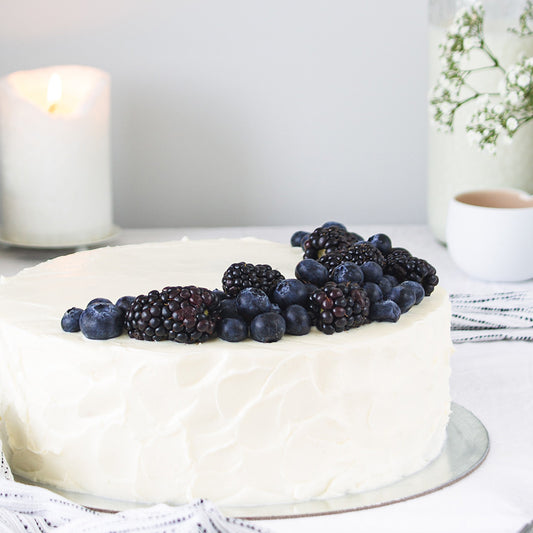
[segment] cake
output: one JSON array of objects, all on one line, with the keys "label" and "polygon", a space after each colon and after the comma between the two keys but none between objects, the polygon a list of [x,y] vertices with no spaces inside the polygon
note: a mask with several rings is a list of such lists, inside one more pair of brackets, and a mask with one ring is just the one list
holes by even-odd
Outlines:
[{"label": "cake", "polygon": [[198,344],[138,341],[125,334],[109,340],[89,340],[80,333],[64,333],[59,326],[63,312],[72,305],[83,306],[98,295],[114,301],[125,294],[141,294],[170,285],[193,285],[220,289],[222,272],[233,262],[268,263],[290,278],[303,250],[287,245],[248,238],[156,243],[101,248],[60,257],[29,268],[0,282],[0,436],[12,471],[26,479],[61,489],[128,501],[182,503],[201,496],[223,505],[258,505],[334,497],[387,485],[424,467],[439,454],[445,439],[449,410],[450,306],[446,292],[439,287],[395,323],[377,322],[329,336],[315,329],[305,336],[286,335],[277,343],[261,343],[250,339],[234,344],[217,338]]}]

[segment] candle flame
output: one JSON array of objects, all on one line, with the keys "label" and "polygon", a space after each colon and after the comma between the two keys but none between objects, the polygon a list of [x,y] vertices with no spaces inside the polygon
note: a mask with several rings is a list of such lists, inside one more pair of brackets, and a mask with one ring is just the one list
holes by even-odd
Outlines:
[{"label": "candle flame", "polygon": [[49,81],[47,95],[48,108],[49,112],[52,112],[56,109],[57,105],[61,98],[62,92],[62,83],[59,74],[55,73],[51,76]]}]

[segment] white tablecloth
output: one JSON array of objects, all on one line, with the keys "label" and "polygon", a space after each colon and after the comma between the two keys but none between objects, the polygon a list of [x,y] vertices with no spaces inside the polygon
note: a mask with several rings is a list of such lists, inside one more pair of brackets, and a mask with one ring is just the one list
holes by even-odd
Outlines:
[{"label": "white tablecloth", "polygon": [[[491,451],[479,469],[461,481],[434,493],[408,501],[379,508],[327,516],[269,521],[263,524],[278,532],[302,533],[347,532],[376,533],[380,532],[413,533],[516,533],[533,518],[533,344],[519,341],[457,345],[452,359],[451,398],[477,415],[487,428],[491,439]],[[453,265],[444,247],[435,242],[425,226],[363,226],[351,225],[350,229],[366,237],[378,232],[388,233],[396,245],[406,247],[415,255],[425,258],[436,267],[442,284],[450,292],[481,292],[508,290],[533,290],[533,281],[516,284],[488,283],[474,280],[463,274]],[[136,229],[123,230],[111,244],[121,244],[178,239],[184,236],[199,238],[254,236],[287,243],[293,231],[300,229],[313,230],[310,226],[299,228],[289,227]],[[12,275],[22,269],[67,251],[47,251],[0,247],[0,275]]]}]

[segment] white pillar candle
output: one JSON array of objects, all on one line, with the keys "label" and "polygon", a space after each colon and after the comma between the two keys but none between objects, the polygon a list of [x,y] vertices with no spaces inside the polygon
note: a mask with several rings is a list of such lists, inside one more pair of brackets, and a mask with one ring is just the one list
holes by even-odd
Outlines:
[{"label": "white pillar candle", "polygon": [[109,115],[110,109],[110,79],[108,74],[95,68],[80,66],[57,66],[27,71],[14,72],[0,80],[0,141],[2,222],[0,230],[2,239],[18,244],[37,246],[63,246],[87,244],[107,237],[112,231],[112,209],[110,163]]}]

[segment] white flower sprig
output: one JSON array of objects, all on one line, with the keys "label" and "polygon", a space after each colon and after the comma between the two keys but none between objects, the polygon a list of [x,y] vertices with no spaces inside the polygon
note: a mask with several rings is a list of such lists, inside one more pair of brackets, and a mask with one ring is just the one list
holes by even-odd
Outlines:
[{"label": "white flower sprig", "polygon": [[533,19],[533,0],[527,0],[526,5],[522,13],[519,18],[519,24],[518,28],[509,28],[510,32],[522,37],[526,36],[533,35],[533,30],[529,24]]},{"label": "white flower sprig", "polygon": [[[533,58],[524,59],[505,70],[488,46],[484,38],[484,7],[479,1],[466,8],[460,9],[456,14],[453,23],[447,31],[445,40],[440,46],[441,52],[440,56],[443,68],[430,97],[432,117],[440,131],[452,132],[456,111],[468,102],[477,101],[478,105],[466,127],[468,138],[483,150],[494,153],[498,139],[509,142],[520,127],[533,119]],[[503,78],[498,91],[492,92],[483,92],[476,89],[471,82],[470,77],[475,72],[494,70],[502,73]],[[533,0],[528,0],[519,21],[519,28],[512,31],[520,36],[533,34],[528,25],[529,21],[533,20]],[[463,68],[464,60],[468,59],[472,50],[477,50],[487,58],[487,64],[476,68]]]},{"label": "white flower sprig", "polygon": [[491,102],[486,94],[480,101],[480,106],[472,116],[466,127],[467,133],[471,141],[488,151],[494,153],[496,148],[496,142],[501,135],[503,142],[510,143],[512,138],[521,126],[533,119],[533,58],[528,58],[510,66],[503,81],[500,85],[500,102]]}]

